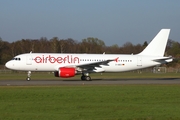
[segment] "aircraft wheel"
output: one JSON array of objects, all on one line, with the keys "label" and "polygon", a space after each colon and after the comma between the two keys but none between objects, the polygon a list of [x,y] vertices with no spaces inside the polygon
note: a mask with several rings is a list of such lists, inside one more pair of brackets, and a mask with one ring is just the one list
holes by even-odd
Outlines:
[{"label": "aircraft wheel", "polygon": [[84,81],[85,80],[85,76],[81,76],[81,80]]},{"label": "aircraft wheel", "polygon": [[29,81],[32,79],[29,77],[27,77],[26,80]]},{"label": "aircraft wheel", "polygon": [[91,77],[90,76],[86,76],[86,81],[91,81]]}]

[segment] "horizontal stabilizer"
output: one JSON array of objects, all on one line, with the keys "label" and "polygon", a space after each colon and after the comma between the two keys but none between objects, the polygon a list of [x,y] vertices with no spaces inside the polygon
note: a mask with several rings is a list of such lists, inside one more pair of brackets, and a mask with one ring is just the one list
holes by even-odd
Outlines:
[{"label": "horizontal stabilizer", "polygon": [[165,57],[161,58],[155,59],[153,61],[162,63],[163,62],[169,62],[173,61],[173,57]]}]

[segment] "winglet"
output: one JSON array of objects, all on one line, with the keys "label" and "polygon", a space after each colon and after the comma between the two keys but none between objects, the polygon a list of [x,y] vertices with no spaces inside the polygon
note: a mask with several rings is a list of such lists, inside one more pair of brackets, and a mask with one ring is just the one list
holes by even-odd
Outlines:
[{"label": "winglet", "polygon": [[114,61],[118,62],[119,57],[118,56],[115,60],[114,58]]},{"label": "winglet", "polygon": [[137,55],[141,55],[154,56],[159,56],[163,57],[164,55],[165,50],[169,35],[170,31],[170,29],[161,29],[160,31],[149,44],[142,52]]}]

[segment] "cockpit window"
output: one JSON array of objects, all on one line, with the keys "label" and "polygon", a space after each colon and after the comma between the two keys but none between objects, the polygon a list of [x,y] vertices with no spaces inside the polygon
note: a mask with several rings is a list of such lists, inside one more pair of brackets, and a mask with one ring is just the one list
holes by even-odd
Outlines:
[{"label": "cockpit window", "polygon": [[21,61],[20,60],[22,59],[20,58],[13,58],[13,60]]}]

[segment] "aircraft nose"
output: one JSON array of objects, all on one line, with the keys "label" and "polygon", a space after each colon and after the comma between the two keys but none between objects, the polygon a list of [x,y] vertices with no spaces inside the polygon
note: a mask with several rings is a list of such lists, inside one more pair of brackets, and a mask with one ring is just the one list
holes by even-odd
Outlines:
[{"label": "aircraft nose", "polygon": [[13,66],[12,62],[9,61],[5,64],[6,68],[11,69]]}]

